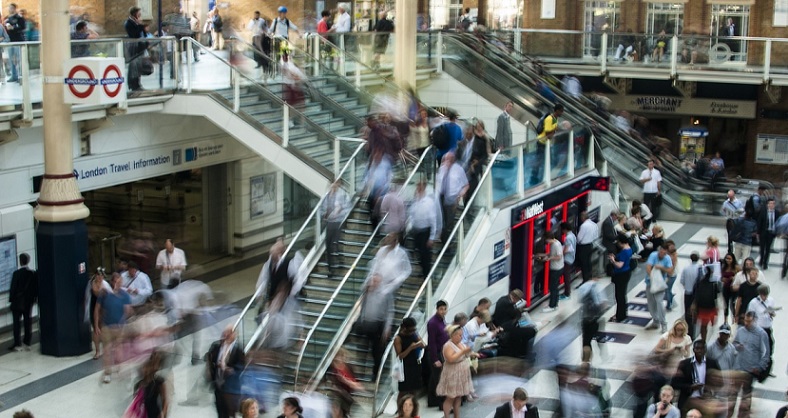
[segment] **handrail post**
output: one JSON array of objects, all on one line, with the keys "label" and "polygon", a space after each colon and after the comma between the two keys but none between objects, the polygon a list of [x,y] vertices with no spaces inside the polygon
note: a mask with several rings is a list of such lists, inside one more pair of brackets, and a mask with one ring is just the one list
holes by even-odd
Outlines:
[{"label": "handrail post", "polygon": [[567,155],[567,165],[568,163],[567,171],[568,175],[573,178],[575,174],[575,164],[574,141],[574,132],[572,129],[569,133],[569,137],[567,140],[567,148],[568,146]]},{"label": "handrail post", "polygon": [[21,55],[20,59],[22,68],[21,75],[20,75],[22,82],[23,108],[23,112],[22,119],[27,122],[33,121],[32,108],[32,102],[30,90],[29,50],[28,45],[21,45]]},{"label": "handrail post", "polygon": [[356,63],[355,68],[355,79],[354,83],[356,87],[360,89],[361,87],[361,66]]},{"label": "handrail post", "polygon": [[771,60],[772,40],[767,38],[764,53],[764,60],[763,79],[767,86],[770,81],[770,70]]},{"label": "handrail post", "polygon": [[[319,216],[315,216],[315,225],[314,248],[318,248],[320,243],[321,229],[321,216],[317,215]],[[328,248],[326,250],[328,253]]]},{"label": "handrail post", "polygon": [[350,186],[350,191],[351,189],[355,195],[356,189],[356,166],[355,161],[350,160],[350,178],[348,182]]},{"label": "handrail post", "polygon": [[341,77],[346,78],[345,63],[345,49],[344,34],[341,34],[339,40],[339,70]]},{"label": "handrail post", "polygon": [[[461,268],[464,267],[464,256],[463,258],[464,250],[464,224],[465,220],[463,217],[460,221],[457,238],[457,249],[456,256],[457,254],[458,263]],[[447,245],[451,245],[448,242]]]},{"label": "handrail post", "polygon": [[599,171],[602,177],[603,176],[608,176],[608,161],[606,160],[604,161],[603,161]]},{"label": "handrail post", "polygon": [[433,305],[432,301],[433,299],[433,282],[431,274],[427,279],[426,301],[426,305],[424,311],[425,312],[430,312],[430,310]]},{"label": "handrail post", "polygon": [[184,47],[186,59],[185,77],[186,87],[186,92],[190,94],[192,89],[191,82],[192,76],[191,78],[192,55],[193,47],[192,42],[190,38],[184,39],[185,45],[189,46]]},{"label": "handrail post", "polygon": [[[118,40],[115,45],[116,47],[116,58],[120,58],[125,60],[125,51],[124,44],[122,40]],[[127,94],[121,98],[121,101],[117,104],[117,108],[123,110],[128,108]],[[127,76],[128,78],[128,73]]]},{"label": "handrail post", "polygon": [[551,187],[551,145],[552,139],[546,139],[545,144],[544,151],[545,153],[543,161],[544,166],[543,169],[543,179],[546,187]]},{"label": "handrail post", "polygon": [[175,89],[176,91],[181,80],[180,69],[181,48],[183,40],[182,42],[177,39],[171,39],[167,42],[173,42],[173,40],[175,44],[173,47],[173,55],[172,59],[171,64],[174,68],[173,73],[175,77],[174,79],[175,83]]},{"label": "handrail post", "polygon": [[677,73],[678,55],[678,38],[675,34],[671,39],[670,75],[674,79]]},{"label": "handrail post", "polygon": [[233,74],[233,111],[236,113],[240,111],[240,78],[235,73],[237,70],[234,68],[231,69],[231,74]]},{"label": "handrail post", "polygon": [[289,144],[289,130],[290,126],[289,125],[290,121],[289,112],[289,107],[286,102],[283,106],[283,122],[282,120],[283,125],[282,132],[283,132],[282,137],[282,147],[287,148]]},{"label": "handrail post", "polygon": [[614,203],[616,207],[620,207],[620,187],[618,183],[615,183],[614,187],[613,188],[613,196],[612,196]]},{"label": "handrail post", "polygon": [[518,30],[515,30],[513,34],[514,36],[513,43],[513,47],[515,51],[519,54],[523,53],[522,52],[522,32]]},{"label": "handrail post", "polygon": [[442,67],[442,63],[443,41],[443,37],[442,32],[438,32],[437,36],[436,55],[435,53],[436,61],[436,73],[440,74],[443,72]]},{"label": "handrail post", "polygon": [[589,146],[588,157],[588,167],[592,169],[596,168],[595,157],[595,137],[592,133],[590,136]]},{"label": "handrail post", "polygon": [[603,31],[601,39],[601,50],[599,55],[601,63],[601,73],[604,74],[607,72],[607,66],[608,44],[608,33]]},{"label": "handrail post", "polygon": [[320,74],[320,66],[322,62],[322,59],[320,55],[321,43],[321,37],[318,35],[313,35],[308,39],[311,39],[312,50],[313,56],[315,60],[315,65],[313,65],[313,76],[318,77]]},{"label": "handrail post", "polygon": [[488,212],[491,211],[494,206],[494,191],[492,177],[491,175],[486,181],[487,181],[486,192],[487,190],[487,203],[486,208]]},{"label": "handrail post", "polygon": [[525,174],[524,165],[524,149],[527,145],[526,146],[527,142],[518,147],[516,152],[517,176],[516,182],[517,192],[520,197],[524,197],[525,193],[525,183],[524,178]]},{"label": "handrail post", "polygon": [[340,140],[334,137],[333,146],[333,153],[334,173],[335,179],[338,179],[340,167],[340,156],[341,152],[340,145]]}]

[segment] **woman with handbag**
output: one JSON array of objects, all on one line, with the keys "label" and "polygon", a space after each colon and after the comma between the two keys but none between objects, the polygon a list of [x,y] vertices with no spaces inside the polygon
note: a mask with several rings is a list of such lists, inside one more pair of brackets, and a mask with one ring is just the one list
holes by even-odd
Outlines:
[{"label": "woman with handbag", "polygon": [[731,308],[735,310],[735,302],[737,298],[737,292],[733,291],[732,286],[734,278],[740,269],[734,254],[728,252],[722,260],[721,267],[722,292],[724,301],[724,323],[729,324],[728,319]]},{"label": "woman with handbag", "polygon": [[420,362],[420,356],[426,344],[419,336],[416,332],[416,321],[413,317],[404,318],[400,327],[400,331],[394,339],[394,346],[398,361],[401,362],[401,371],[403,378],[398,384],[398,398],[401,399],[405,396],[411,394],[416,394],[422,389],[423,383],[421,374],[422,370]]},{"label": "woman with handbag", "polygon": [[[154,351],[142,367],[141,379],[135,386],[135,393],[142,396],[142,400],[145,414],[141,417],[151,418],[166,418],[168,413],[168,407],[169,397],[167,392],[164,378],[156,375],[161,366],[162,356],[159,351]],[[140,417],[139,415],[128,415],[124,414],[124,418],[135,417]]]},{"label": "woman with handbag", "polygon": [[660,328],[662,333],[667,332],[667,325],[665,317],[665,309],[662,303],[665,291],[667,289],[666,276],[673,273],[674,266],[666,248],[659,246],[657,250],[650,255],[646,263],[646,290],[648,305],[648,310],[652,317],[652,322],[644,329],[649,330]]},{"label": "woman with handbag", "polygon": [[688,324],[683,318],[679,318],[674,323],[669,332],[664,333],[653,350],[656,354],[663,355],[669,355],[675,353],[679,355],[681,359],[689,358],[692,353],[692,340],[688,333]]},{"label": "woman with handbag", "polygon": [[448,418],[452,412],[455,418],[460,418],[460,410],[462,398],[472,393],[473,389],[470,366],[468,359],[479,357],[471,348],[462,344],[463,327],[455,325],[450,325],[448,331],[450,339],[444,346],[442,352],[445,360],[436,391],[438,396],[444,396],[443,410],[444,418]]}]

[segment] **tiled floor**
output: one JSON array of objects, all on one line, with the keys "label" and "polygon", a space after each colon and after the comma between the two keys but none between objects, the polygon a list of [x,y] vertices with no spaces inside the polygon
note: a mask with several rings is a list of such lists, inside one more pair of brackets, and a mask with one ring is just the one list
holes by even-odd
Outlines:
[{"label": "tiled floor", "polygon": [[[100,383],[101,367],[98,361],[90,360],[91,354],[70,358],[55,358],[39,355],[35,345],[32,352],[10,353],[0,356],[0,400],[4,405],[0,418],[11,417],[14,411],[24,408],[31,410],[37,418],[89,416],[120,416],[130,400],[133,370],[125,369],[109,384]],[[635,360],[653,348],[659,336],[658,331],[645,331],[639,326],[620,324],[607,324],[606,331],[635,334],[630,344],[607,344],[609,357],[604,361],[595,358],[594,365],[607,371],[612,395],[617,402],[613,417],[632,417],[626,403],[629,398],[625,383]],[[491,414],[495,407],[505,401],[515,386],[524,386],[543,411],[542,416],[549,417],[556,403],[557,393],[552,372],[540,371],[528,379],[501,376],[476,383],[481,399],[463,406],[463,416],[485,417]],[[785,372],[788,358],[781,349],[788,320],[784,315],[778,315],[775,321],[775,336],[777,340],[774,369],[777,377],[757,386],[753,417],[772,417],[784,403],[783,394],[788,384]],[[190,387],[201,376],[202,366],[194,366],[183,360],[174,369],[175,392],[170,417],[215,417],[211,393],[202,392],[198,406],[179,406],[178,402],[185,400]],[[259,270],[258,264],[209,282],[210,287],[230,302],[240,301],[249,296]],[[666,222],[665,227],[670,236],[686,236],[679,241],[680,268],[688,263],[686,256],[690,251],[700,249],[699,244],[711,233],[724,238],[724,229]],[[578,301],[561,302],[559,313],[546,314],[535,310],[534,320],[545,324],[538,336],[539,340],[548,339],[559,322],[577,320]],[[788,289],[788,281],[779,279],[778,257],[773,257],[773,267],[766,272],[767,281],[779,305]],[[234,315],[194,335],[204,346],[216,339],[224,325],[235,319]],[[632,279],[637,282],[628,294],[632,302],[640,302],[636,295],[643,290],[641,271]],[[580,335],[567,348],[569,358],[580,359]],[[421,417],[436,418],[443,415],[434,408],[423,408]],[[178,342],[184,350],[190,350],[192,336]],[[681,316],[680,308],[668,313],[668,323]],[[277,411],[267,413],[265,417],[277,416]],[[602,284],[609,285],[609,279],[602,279]],[[389,406],[386,413],[393,413],[393,407]],[[677,295],[683,293],[677,283]],[[632,316],[648,316],[635,312]]]}]

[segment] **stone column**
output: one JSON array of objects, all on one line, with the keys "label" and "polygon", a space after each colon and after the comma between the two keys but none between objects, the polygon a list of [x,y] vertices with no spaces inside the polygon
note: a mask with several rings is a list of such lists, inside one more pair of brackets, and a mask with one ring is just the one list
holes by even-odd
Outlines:
[{"label": "stone column", "polygon": [[90,335],[84,319],[84,297],[88,276],[87,255],[87,231],[84,219],[90,214],[78,189],[73,164],[72,119],[71,106],[64,103],[64,60],[70,58],[69,0],[41,0],[41,56],[43,79],[43,119],[45,170],[38,203],[33,215],[39,221],[36,233],[39,280],[39,319],[41,350],[43,354],[58,356],[72,356],[90,352]]},{"label": "stone column", "polygon": [[396,0],[396,7],[395,48],[394,73],[394,78],[396,83],[402,88],[415,87],[416,81],[416,37],[417,5],[416,1],[410,0]]}]

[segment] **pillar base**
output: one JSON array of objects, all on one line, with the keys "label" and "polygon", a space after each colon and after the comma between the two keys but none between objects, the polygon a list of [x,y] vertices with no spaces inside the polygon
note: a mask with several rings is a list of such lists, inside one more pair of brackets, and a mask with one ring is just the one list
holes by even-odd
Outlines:
[{"label": "pillar base", "polygon": [[91,339],[89,325],[85,310],[85,291],[89,277],[87,263],[88,236],[85,220],[78,220],[69,222],[39,222],[36,233],[39,286],[39,318],[41,354],[59,357],[82,355],[91,351]]}]

